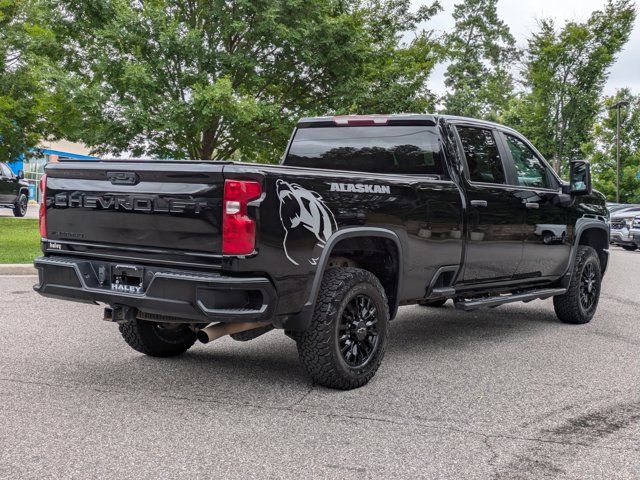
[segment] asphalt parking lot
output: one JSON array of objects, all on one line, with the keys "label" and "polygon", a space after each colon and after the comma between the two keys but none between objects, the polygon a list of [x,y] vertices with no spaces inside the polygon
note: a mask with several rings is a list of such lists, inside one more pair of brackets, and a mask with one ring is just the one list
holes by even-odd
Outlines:
[{"label": "asphalt parking lot", "polygon": [[445,309],[403,308],[391,329],[390,347],[379,373],[367,387],[345,393],[312,386],[298,363],[295,344],[277,330],[246,344],[227,338],[208,346],[198,345],[176,359],[150,359],[132,351],[120,337],[116,325],[101,321],[101,308],[40,298],[30,289],[36,277],[0,277],[0,477],[8,479],[41,478],[454,478],[509,479],[532,478],[640,478],[640,252],[627,252],[614,247],[597,316],[586,326],[567,326],[556,321],[550,299],[471,313],[456,312],[449,303]]}]

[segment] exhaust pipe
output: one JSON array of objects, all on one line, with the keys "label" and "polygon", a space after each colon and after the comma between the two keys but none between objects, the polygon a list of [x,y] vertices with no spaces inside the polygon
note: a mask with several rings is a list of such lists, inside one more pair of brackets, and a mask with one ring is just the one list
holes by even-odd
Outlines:
[{"label": "exhaust pipe", "polygon": [[270,325],[271,322],[244,322],[242,323],[218,323],[199,330],[196,334],[198,340],[205,344],[226,335],[238,333],[263,327]]}]

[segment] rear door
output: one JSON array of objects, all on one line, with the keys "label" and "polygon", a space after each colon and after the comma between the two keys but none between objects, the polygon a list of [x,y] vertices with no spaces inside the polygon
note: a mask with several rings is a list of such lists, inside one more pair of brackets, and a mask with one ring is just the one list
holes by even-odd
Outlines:
[{"label": "rear door", "polygon": [[524,138],[512,132],[500,132],[509,160],[509,164],[513,169],[509,182],[517,187],[519,196],[525,209],[524,251],[522,260],[516,273],[520,277],[551,277],[563,275],[570,258],[571,238],[573,233],[568,224],[568,209],[559,199],[561,192],[559,182],[550,169]]},{"label": "rear door", "polygon": [[223,172],[224,163],[186,162],[111,162],[66,161],[47,165],[47,238],[76,252],[107,253],[109,248],[121,251],[143,251],[160,254],[164,252],[179,251],[194,252],[203,256],[221,254],[222,244],[221,220],[224,183]]},{"label": "rear door", "polygon": [[[338,228],[351,227],[379,227],[395,231],[402,240],[407,239],[403,252],[404,266],[403,298],[419,298],[424,296],[428,283],[441,266],[459,265],[462,251],[462,217],[460,192],[446,170],[439,130],[432,119],[384,120],[377,123],[371,118],[362,118],[351,124],[346,120],[340,124],[332,122],[312,124],[297,128],[284,162],[290,177],[281,179],[279,195],[285,198],[300,197],[300,203],[292,202],[295,208],[291,211],[284,203],[279,209],[287,235],[284,246],[289,261],[300,265],[309,264],[309,259],[302,256],[309,250],[309,234],[316,229],[304,225],[300,220],[299,210],[310,194],[322,200],[336,222],[321,222]],[[314,244],[323,244],[330,237],[322,235],[319,239],[311,238]],[[294,167],[312,167],[303,169],[293,170]],[[314,266],[318,258],[312,258]],[[276,211],[275,207],[264,209]]]},{"label": "rear door", "polygon": [[462,283],[473,283],[507,280],[511,279],[515,274],[521,259],[523,250],[523,234],[524,210],[516,189],[507,183],[506,153],[495,129],[491,127],[463,123],[456,126],[460,144],[466,161],[464,182],[467,201],[467,243]]}]

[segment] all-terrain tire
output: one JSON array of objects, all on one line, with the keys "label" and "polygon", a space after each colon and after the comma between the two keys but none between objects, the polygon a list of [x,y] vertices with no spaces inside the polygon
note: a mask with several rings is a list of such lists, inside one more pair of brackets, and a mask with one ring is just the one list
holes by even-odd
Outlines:
[{"label": "all-terrain tire", "polygon": [[20,194],[17,201],[14,206],[13,211],[14,217],[24,217],[26,214],[28,206],[28,197],[24,194]]},{"label": "all-terrain tire", "polygon": [[438,308],[442,307],[446,303],[448,299],[446,298],[442,298],[444,299],[430,300],[424,300],[417,303],[422,306],[434,308]]},{"label": "all-terrain tire", "polygon": [[[602,274],[600,262],[596,252],[591,246],[579,246],[574,263],[569,288],[565,294],[553,297],[554,309],[558,318],[564,323],[575,324],[584,324],[590,322],[596,312],[600,294]],[[590,304],[585,305],[581,298],[581,294],[592,296]],[[592,272],[592,279],[591,274],[587,275],[587,271]]]},{"label": "all-terrain tire", "polygon": [[157,357],[167,357],[179,355],[185,352],[193,345],[196,340],[196,334],[185,325],[177,325],[152,322],[143,320],[136,319],[125,322],[119,324],[119,330],[126,343],[135,350],[146,355]]},{"label": "all-terrain tire", "polygon": [[[299,356],[304,367],[315,383],[328,387],[345,390],[357,388],[366,384],[375,374],[384,356],[388,336],[389,308],[385,292],[377,277],[368,271],[357,268],[343,267],[330,269],[325,272],[315,306],[311,324],[307,330],[296,336]],[[353,340],[367,342],[368,347],[374,344],[362,364],[350,365],[345,357],[353,352],[353,347],[343,353],[340,346],[346,335],[356,335],[355,329],[345,329],[345,317],[361,318],[352,314],[354,303],[363,299],[376,309],[368,309],[375,314],[375,332],[370,336],[366,335],[364,340]]]},{"label": "all-terrain tire", "polygon": [[638,246],[634,245],[622,245],[622,248],[628,251],[634,251],[638,249]]}]

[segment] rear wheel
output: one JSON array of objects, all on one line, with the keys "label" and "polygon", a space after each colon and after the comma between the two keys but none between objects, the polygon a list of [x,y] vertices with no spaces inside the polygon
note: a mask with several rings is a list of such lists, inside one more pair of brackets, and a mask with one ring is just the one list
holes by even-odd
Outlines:
[{"label": "rear wheel", "polygon": [[446,298],[442,298],[444,299],[430,300],[426,300],[418,302],[421,306],[429,307],[434,308],[439,308],[443,306],[444,306],[448,299]]},{"label": "rear wheel", "polygon": [[570,284],[566,294],[553,297],[554,308],[557,316],[563,323],[578,324],[584,324],[590,322],[594,315],[598,305],[601,286],[601,268],[599,259],[595,250],[588,246],[579,246],[574,263]]},{"label": "rear wheel", "polygon": [[196,335],[187,325],[145,321],[145,320],[134,319],[119,324],[119,330],[126,343],[135,350],[146,355],[157,357],[164,357],[175,356],[183,353],[191,347],[196,340]]},{"label": "rear wheel", "polygon": [[622,248],[628,251],[634,251],[638,249],[638,246],[634,245],[623,245]]},{"label": "rear wheel", "polygon": [[24,217],[26,214],[28,206],[28,197],[24,194],[20,194],[16,203],[14,206],[13,212],[15,217]]},{"label": "rear wheel", "polygon": [[296,338],[301,361],[307,371],[316,383],[332,388],[347,390],[365,385],[375,374],[383,358],[387,340],[389,316],[388,302],[383,287],[373,273],[361,269],[348,267],[329,269],[324,276],[310,327]]}]

